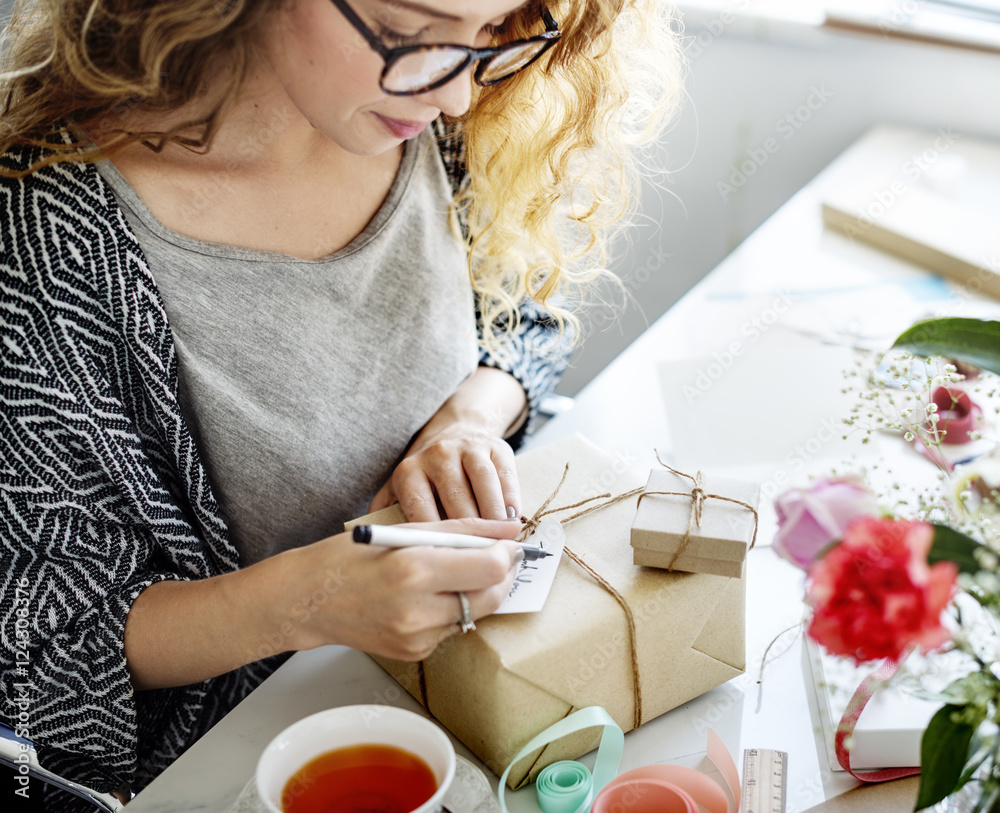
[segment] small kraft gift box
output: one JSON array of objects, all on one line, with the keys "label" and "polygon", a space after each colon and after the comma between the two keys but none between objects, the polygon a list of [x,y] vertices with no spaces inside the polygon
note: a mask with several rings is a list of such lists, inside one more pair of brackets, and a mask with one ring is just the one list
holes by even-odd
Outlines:
[{"label": "small kraft gift box", "polygon": [[699,472],[692,476],[662,465],[650,472],[645,491],[640,500],[631,532],[634,564],[676,571],[710,574],[737,578],[742,575],[747,554],[755,542],[760,492],[759,484],[731,478],[703,475]]},{"label": "small kraft gift box", "polygon": [[[412,696],[499,775],[527,741],[546,728],[582,707],[603,706],[625,732],[741,674],[745,668],[745,578],[668,571],[633,565],[629,534],[645,476],[621,469],[621,463],[577,434],[524,453],[516,458],[524,512],[529,518],[543,510],[563,524],[567,542],[548,598],[541,612],[495,615],[477,621],[477,630],[448,637],[425,661],[414,663],[375,658]],[[513,790],[531,781],[549,763],[581,756],[597,747],[601,731],[592,728],[560,740],[521,760],[510,772],[507,783]],[[397,505],[348,524],[403,522],[402,511]],[[574,504],[605,492],[631,497],[614,501],[602,498],[587,503],[593,510],[579,516]]]}]

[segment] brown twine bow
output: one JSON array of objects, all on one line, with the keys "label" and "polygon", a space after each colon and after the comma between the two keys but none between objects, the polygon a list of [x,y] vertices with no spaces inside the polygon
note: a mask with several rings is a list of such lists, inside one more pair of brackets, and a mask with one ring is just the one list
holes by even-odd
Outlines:
[{"label": "brown twine bow", "polygon": [[703,475],[701,471],[697,471],[695,476],[679,471],[664,463],[657,452],[655,452],[657,460],[661,466],[677,476],[691,480],[694,486],[690,492],[645,491],[638,497],[637,508],[644,497],[655,495],[690,497],[691,503],[686,531],[678,547],[667,566],[667,571],[673,571],[675,564],[690,544],[694,531],[700,527],[704,502],[708,499],[719,499],[746,507],[753,515],[754,527],[749,550],[752,550],[755,544],[758,526],[758,512],[753,506],[743,501],[717,494],[707,493],[703,487]]}]

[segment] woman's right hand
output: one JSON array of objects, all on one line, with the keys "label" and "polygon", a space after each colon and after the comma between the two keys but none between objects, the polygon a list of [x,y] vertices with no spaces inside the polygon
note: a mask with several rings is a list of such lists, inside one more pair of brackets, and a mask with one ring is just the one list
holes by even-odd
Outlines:
[{"label": "woman's right hand", "polygon": [[485,550],[419,547],[395,549],[355,544],[348,534],[340,534],[310,545],[285,552],[238,571],[194,581],[162,580],[147,587],[134,601],[125,626],[124,649],[134,689],[143,690],[194,684],[277,653],[329,644],[342,644],[395,659],[418,660],[427,656],[441,640],[458,631],[462,610],[456,591],[467,594],[473,619],[493,613],[508,592],[522,553],[513,540],[521,525],[515,521],[472,518],[423,523],[423,527],[499,539]]},{"label": "woman's right hand", "polygon": [[281,553],[284,585],[285,630],[290,624],[289,649],[308,649],[327,644],[344,644],[370,653],[403,660],[421,660],[431,653],[440,641],[458,631],[462,613],[457,591],[466,593],[474,620],[493,613],[508,593],[522,554],[513,537],[521,530],[518,522],[470,518],[418,524],[423,528],[495,538],[501,541],[483,550],[424,547],[386,548],[354,544],[349,534],[339,534],[303,548]]}]

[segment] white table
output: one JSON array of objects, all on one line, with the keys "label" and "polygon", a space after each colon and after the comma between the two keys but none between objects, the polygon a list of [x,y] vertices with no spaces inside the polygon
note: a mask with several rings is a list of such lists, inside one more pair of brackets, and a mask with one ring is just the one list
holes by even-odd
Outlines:
[{"label": "white table", "polygon": [[[1000,305],[950,290],[917,268],[826,231],[821,223],[819,201],[825,192],[846,181],[902,172],[906,162],[932,144],[937,135],[883,127],[868,134],[791,200],[715,270],[634,343],[577,397],[574,410],[549,422],[530,441],[534,446],[576,430],[642,472],[654,465],[654,448],[667,455],[673,448],[656,369],[660,362],[721,353],[742,335],[748,363],[781,362],[789,351],[820,353],[839,328],[861,326],[869,337],[875,323],[884,346],[920,312],[1000,315]],[[801,620],[802,574],[778,559],[766,545],[774,533],[774,520],[766,499],[761,511],[760,545],[748,556],[747,673],[628,734],[622,769],[665,762],[698,767],[703,761],[706,728],[714,726],[739,763],[744,748],[753,746],[789,751],[787,812],[798,813],[857,784],[846,773],[830,771],[799,630],[780,635],[769,653],[761,685],[757,682],[765,649],[783,631]],[[329,647],[297,654],[133,801],[128,808],[136,813],[159,811],[225,811],[252,776],[258,755],[278,731],[305,715],[337,705],[384,702],[418,711],[420,706],[364,654],[341,647]],[[965,157],[973,169],[958,194],[988,203],[1000,187],[996,146],[961,138],[949,149]],[[772,478],[784,470],[786,484],[803,482],[809,473],[826,471],[840,450],[833,441],[800,465],[757,466],[742,461],[725,472]],[[913,470],[915,480],[932,476],[931,469],[895,440],[877,440],[870,454]],[[779,291],[795,305],[765,322],[751,342],[745,327],[750,319],[764,317]],[[533,810],[531,787],[512,796],[511,810]],[[455,742],[458,753],[481,765],[461,743]],[[748,388],[747,400],[774,397]],[[707,436],[705,449],[719,459],[720,451]]]}]

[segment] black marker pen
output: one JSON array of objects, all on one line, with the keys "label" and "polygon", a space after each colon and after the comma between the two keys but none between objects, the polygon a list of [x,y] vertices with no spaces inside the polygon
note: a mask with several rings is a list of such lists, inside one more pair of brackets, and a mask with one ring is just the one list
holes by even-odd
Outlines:
[{"label": "black marker pen", "polygon": [[[484,548],[492,546],[498,540],[484,537],[469,535],[426,530],[402,526],[362,525],[354,528],[352,534],[355,543],[392,547],[427,546],[458,548]],[[522,545],[525,561],[533,561],[553,555],[537,546]]]}]

